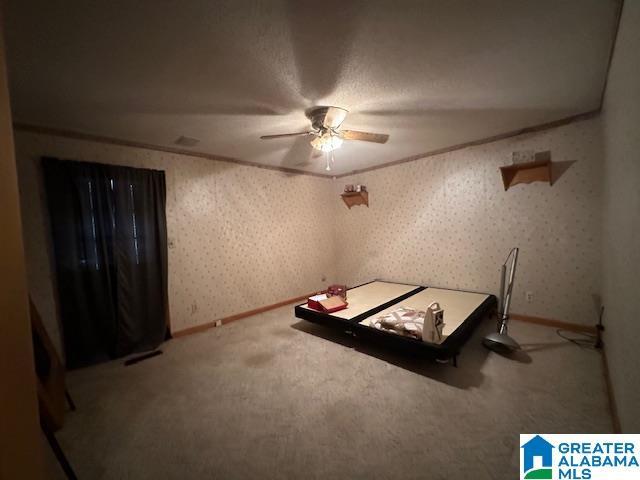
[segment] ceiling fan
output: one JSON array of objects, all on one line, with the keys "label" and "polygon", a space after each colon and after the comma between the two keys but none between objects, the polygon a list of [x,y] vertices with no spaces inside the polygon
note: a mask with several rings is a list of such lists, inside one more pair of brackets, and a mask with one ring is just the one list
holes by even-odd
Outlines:
[{"label": "ceiling fan", "polygon": [[[303,136],[308,135],[314,138],[309,142],[313,148],[320,151],[328,153],[340,147],[344,140],[354,140],[384,144],[388,141],[389,135],[350,130],[344,130],[340,128],[348,112],[347,110],[339,107],[329,106],[327,107],[315,107],[310,109],[306,112],[306,116],[311,120],[311,130],[302,132],[270,135],[266,135],[259,137],[262,139],[271,139],[287,137]],[[329,158],[327,158],[327,165],[326,170],[330,170]],[[333,162],[333,153],[330,161]]]}]

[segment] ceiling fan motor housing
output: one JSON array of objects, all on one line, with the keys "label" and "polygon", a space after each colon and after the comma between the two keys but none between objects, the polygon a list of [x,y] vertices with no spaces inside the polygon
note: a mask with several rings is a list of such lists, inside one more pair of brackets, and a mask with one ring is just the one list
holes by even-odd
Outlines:
[{"label": "ceiling fan motor housing", "polygon": [[342,108],[329,106],[330,107],[318,107],[311,110],[307,113],[308,118],[311,120],[313,129],[323,131],[329,129],[338,129],[346,117],[348,111]]}]

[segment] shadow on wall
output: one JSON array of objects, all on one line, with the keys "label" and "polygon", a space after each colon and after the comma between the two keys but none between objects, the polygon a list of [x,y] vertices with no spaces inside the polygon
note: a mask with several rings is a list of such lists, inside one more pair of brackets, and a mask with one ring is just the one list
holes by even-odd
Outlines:
[{"label": "shadow on wall", "polygon": [[453,387],[465,390],[481,386],[484,380],[482,369],[490,352],[481,345],[481,339],[495,328],[495,321],[487,317],[476,329],[463,348],[458,358],[458,368],[448,364],[440,364],[428,358],[414,356],[384,345],[361,341],[343,332],[320,325],[304,321],[300,321],[290,326],[295,329],[340,344],[398,367]]},{"label": "shadow on wall", "polygon": [[551,163],[552,168],[551,175],[551,185],[555,185],[560,178],[576,161],[574,159],[569,161],[560,161]]}]

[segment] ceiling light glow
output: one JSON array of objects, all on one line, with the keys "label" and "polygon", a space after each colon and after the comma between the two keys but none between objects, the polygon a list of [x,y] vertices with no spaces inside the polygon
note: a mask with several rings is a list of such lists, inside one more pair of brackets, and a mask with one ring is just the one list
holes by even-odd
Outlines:
[{"label": "ceiling light glow", "polygon": [[318,150],[325,152],[330,152],[340,147],[343,143],[343,139],[338,136],[334,135],[329,132],[326,132],[316,137],[310,142],[312,147]]}]

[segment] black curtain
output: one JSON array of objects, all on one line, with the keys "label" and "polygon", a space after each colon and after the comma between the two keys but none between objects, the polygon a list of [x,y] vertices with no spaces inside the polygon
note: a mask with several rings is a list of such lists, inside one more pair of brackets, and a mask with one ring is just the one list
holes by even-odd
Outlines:
[{"label": "black curtain", "polygon": [[164,172],[152,170],[46,158],[42,162],[52,228],[61,318],[67,367],[73,368],[156,348],[168,335],[167,250],[166,218],[165,214],[166,192]]}]

